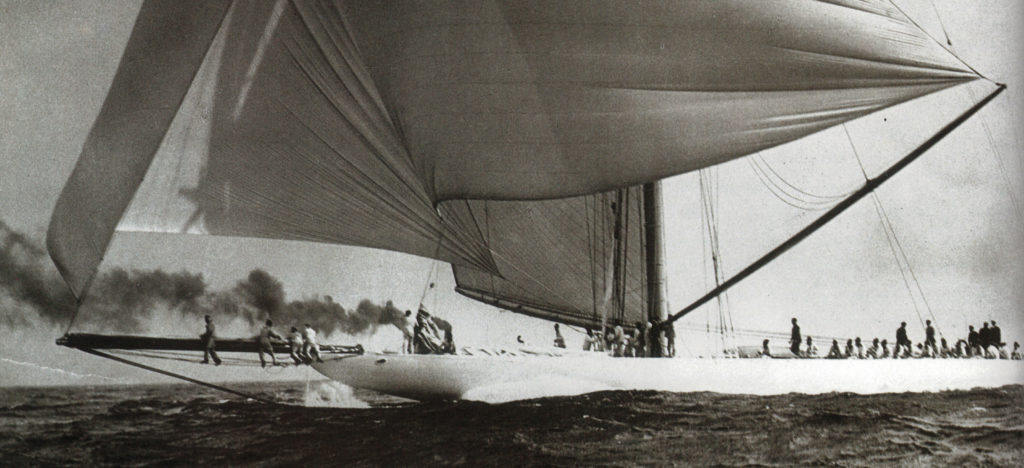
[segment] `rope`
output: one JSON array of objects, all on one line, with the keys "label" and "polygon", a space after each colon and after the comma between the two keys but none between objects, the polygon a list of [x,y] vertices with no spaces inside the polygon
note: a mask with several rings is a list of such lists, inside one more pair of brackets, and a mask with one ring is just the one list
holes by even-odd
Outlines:
[{"label": "rope", "polygon": [[933,0],[931,3],[932,8],[939,23],[941,29],[946,40],[946,44],[952,49],[952,43],[950,39],[949,35],[944,25],[938,10]]},{"label": "rope", "polygon": [[[996,144],[986,120],[983,114],[980,118],[980,122],[987,138],[987,141],[997,165],[1008,193],[1010,199],[1019,220],[1024,221],[1024,214],[1013,189],[1011,180],[998,147]],[[973,88],[966,87],[972,101],[977,101]]]},{"label": "rope", "polygon": [[[877,193],[873,191],[871,195],[875,209],[889,245],[901,274],[904,284],[907,289],[920,324],[924,328],[925,324],[914,293],[915,288],[932,320],[938,329],[938,322],[918,280],[907,255],[899,240],[891,221],[886,212]],[[856,147],[845,124],[843,125],[851,150],[866,181],[870,180]],[[940,329],[940,336],[943,336]]]},{"label": "rope", "polygon": [[843,198],[852,194],[853,190],[838,195],[818,195],[799,188],[779,174],[761,155],[756,155],[746,160],[764,187],[777,198],[788,205],[804,211],[818,211],[830,208]]},{"label": "rope", "polygon": [[69,321],[65,330],[65,335],[70,334],[71,329],[76,319],[82,304],[81,299],[76,300],[76,304],[74,309],[73,309],[71,317]]},{"label": "rope", "polygon": [[96,350],[89,348],[74,348],[81,351],[118,362],[160,374],[179,379],[225,392],[260,402],[273,405],[282,405],[282,403],[245,393],[225,387],[185,376],[132,361]]},{"label": "rope", "polygon": [[[1009,174],[1003,161],[1001,153],[998,146],[996,145],[986,118],[982,115],[980,121],[987,138],[987,140],[993,156],[996,161],[1012,204],[1019,220],[1024,221],[1024,213],[1013,189]],[[956,56],[953,46],[938,10],[933,0],[931,3],[935,15],[946,38],[950,53]],[[972,87],[966,87],[972,101],[978,101]]]}]

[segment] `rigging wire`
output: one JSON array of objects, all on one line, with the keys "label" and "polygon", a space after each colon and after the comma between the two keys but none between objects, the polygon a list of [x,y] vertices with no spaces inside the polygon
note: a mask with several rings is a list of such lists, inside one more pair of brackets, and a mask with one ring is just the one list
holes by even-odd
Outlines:
[{"label": "rigging wire", "polygon": [[817,195],[802,189],[787,180],[777,171],[760,155],[756,155],[746,160],[755,174],[768,191],[781,201],[795,208],[806,211],[818,211],[828,209],[853,193],[856,189],[851,190],[835,195]]},{"label": "rigging wire", "polygon": [[941,16],[934,2],[935,1],[930,1],[931,5],[937,19],[938,19],[940,27],[944,36],[946,40],[946,44],[952,49],[952,43],[950,39],[949,35],[942,21]]},{"label": "rigging wire", "polygon": [[[1019,220],[1024,222],[1024,213],[1013,189],[1012,182],[998,146],[996,144],[987,121],[983,115],[980,115],[980,122],[985,133],[987,141],[994,159],[995,159],[1012,204]],[[947,42],[950,53],[956,56],[954,48],[941,16],[933,0],[930,3]],[[977,102],[978,100],[973,89],[968,86],[967,90],[972,102]]]},{"label": "rigging wire", "polygon": [[[877,193],[873,190],[870,194],[882,228],[901,274],[904,284],[907,289],[921,326],[925,328],[925,324],[914,292],[915,288],[923,303],[926,310],[942,336],[941,328],[930,305],[905,251]],[[871,180],[868,175],[847,127],[844,123],[842,126],[851,150],[866,181]]]}]

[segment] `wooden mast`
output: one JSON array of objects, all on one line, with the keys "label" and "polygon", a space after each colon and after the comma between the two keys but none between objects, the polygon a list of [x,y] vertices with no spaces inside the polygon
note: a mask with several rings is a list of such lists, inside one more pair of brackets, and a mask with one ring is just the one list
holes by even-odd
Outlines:
[{"label": "wooden mast", "polygon": [[[664,221],[661,190],[661,181],[643,184],[643,200],[645,253],[647,285],[647,321],[651,323],[660,323],[665,321],[667,317],[666,292],[666,285],[664,267],[664,240],[663,229]],[[661,357],[662,351],[660,346],[650,346],[651,352],[651,357]],[[657,332],[650,339],[656,340]]]}]

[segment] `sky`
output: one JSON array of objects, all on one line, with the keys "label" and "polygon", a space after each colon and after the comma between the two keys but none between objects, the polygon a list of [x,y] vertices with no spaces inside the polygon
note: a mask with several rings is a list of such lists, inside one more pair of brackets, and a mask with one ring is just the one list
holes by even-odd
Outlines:
[{"label": "sky", "polygon": [[[728,314],[735,329],[787,333],[790,317],[798,317],[805,334],[835,337],[892,338],[900,321],[907,321],[912,340],[922,337],[920,318],[933,318],[946,338],[963,336],[967,325],[993,319],[1000,323],[1005,341],[1024,338],[1024,223],[1018,203],[1024,202],[1022,147],[1024,136],[1023,3],[1012,0],[982,0],[969,2],[905,0],[896,3],[941,42],[948,35],[955,53],[986,77],[1008,85],[1008,91],[876,193],[924,296],[908,290],[871,198],[863,200],[813,236],[729,292]],[[0,221],[42,246],[49,216],[104,99],[139,6],[136,1],[0,1]],[[391,300],[401,309],[414,309],[430,282],[437,284],[424,298],[425,305],[454,324],[459,345],[506,346],[520,334],[531,344],[548,345],[553,337],[551,323],[508,313],[455,294],[450,268],[427,259],[363,248],[285,241],[120,233],[115,236],[101,269],[155,269],[201,273],[212,289],[230,289],[254,269],[262,269],[280,280],[289,301],[327,296],[349,309],[365,298],[380,303]],[[851,143],[871,176],[877,174],[992,88],[981,83],[944,91],[759,154],[785,180],[810,193],[825,195],[846,192],[864,182]],[[29,324],[0,323],[0,385],[131,383],[164,379],[52,344],[65,331],[62,325],[32,319],[33,311],[0,291],[0,308],[29,318]],[[745,158],[721,165],[708,173],[718,181],[721,260],[726,274],[735,273],[822,213],[793,209],[768,193]],[[696,174],[686,174],[664,181],[669,309],[679,310],[709,289]],[[706,305],[678,323],[680,355],[703,356],[721,348],[721,336],[700,332],[718,323],[719,309]],[[213,380],[309,378],[309,370],[212,369],[173,362],[170,369]],[[149,320],[146,327],[153,334],[189,336],[202,332],[201,322],[169,313]],[[394,327],[381,327],[374,335],[331,335],[329,342],[362,343],[372,349],[396,349],[402,337]],[[245,336],[255,332],[249,323],[223,323],[221,335]],[[758,344],[762,336],[736,334],[731,344]],[[579,347],[583,336],[571,330],[565,334],[569,347]]]}]

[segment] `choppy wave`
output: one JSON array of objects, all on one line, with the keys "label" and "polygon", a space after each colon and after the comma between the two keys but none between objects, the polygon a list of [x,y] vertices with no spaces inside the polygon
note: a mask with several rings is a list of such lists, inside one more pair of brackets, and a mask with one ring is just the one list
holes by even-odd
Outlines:
[{"label": "choppy wave", "polygon": [[[226,396],[188,385],[0,390],[0,465],[179,465],[341,465],[348,466],[527,465],[564,466],[591,465],[848,466],[877,465],[1015,466],[1024,456],[1024,386],[969,391],[867,395],[849,394],[755,396],[644,391],[610,391],[492,404],[471,401],[419,404],[326,383],[299,383],[247,384],[242,389],[284,404],[268,405]],[[305,404],[344,406],[361,405],[369,408],[309,407]],[[493,396],[508,396],[513,389],[491,389]]]}]

